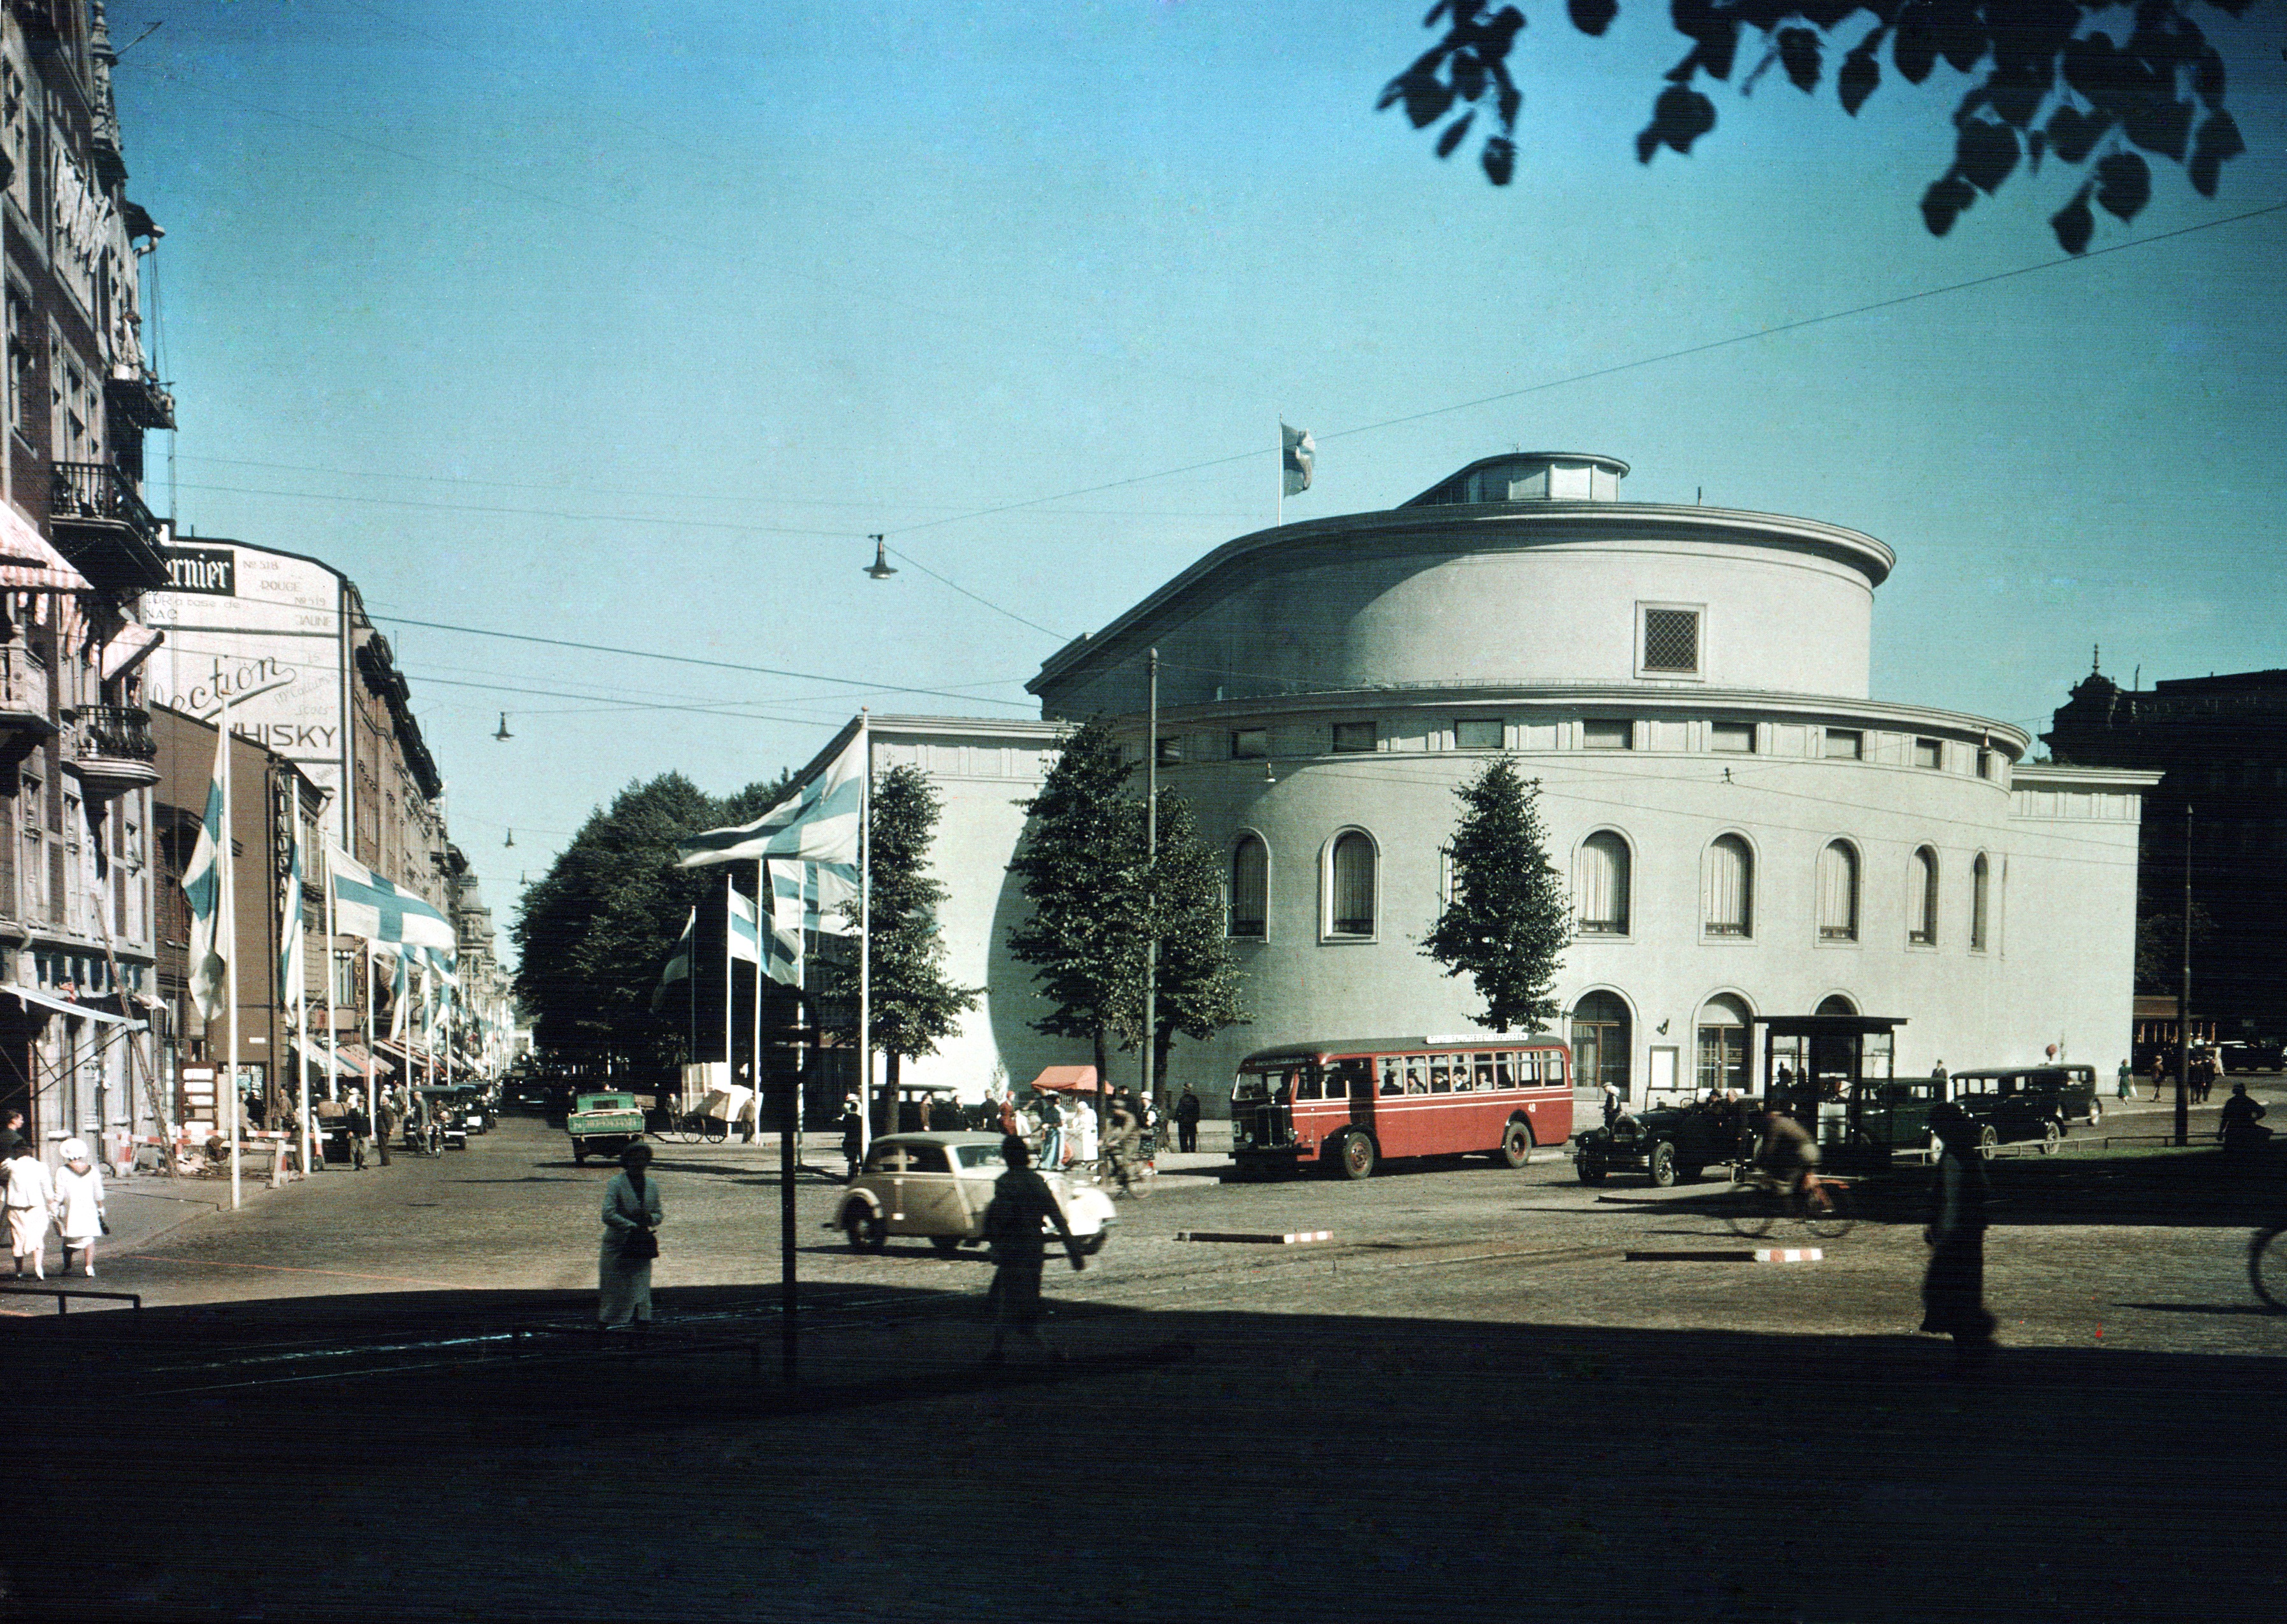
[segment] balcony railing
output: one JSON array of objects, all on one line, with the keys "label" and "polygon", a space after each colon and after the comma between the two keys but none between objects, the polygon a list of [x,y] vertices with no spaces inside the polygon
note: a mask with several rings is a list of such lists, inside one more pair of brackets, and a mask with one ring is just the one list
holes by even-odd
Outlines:
[{"label": "balcony railing", "polygon": [[47,669],[25,643],[20,641],[0,643],[0,728],[32,729],[44,734],[53,730],[48,716],[50,686]]},{"label": "balcony railing", "polygon": [[170,581],[166,565],[155,548],[161,526],[118,466],[107,462],[57,462],[51,465],[50,523],[57,547],[98,587],[135,590],[163,588]]},{"label": "balcony railing", "polygon": [[81,740],[80,753],[109,759],[144,761],[154,761],[158,753],[150,729],[149,712],[140,707],[93,704],[78,709],[76,728]]}]

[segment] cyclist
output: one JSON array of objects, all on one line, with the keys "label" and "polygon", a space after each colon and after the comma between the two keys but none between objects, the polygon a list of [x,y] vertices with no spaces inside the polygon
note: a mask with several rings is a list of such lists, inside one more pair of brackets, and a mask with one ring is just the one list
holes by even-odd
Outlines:
[{"label": "cyclist", "polygon": [[1805,1129],[1787,1113],[1774,1107],[1765,1113],[1765,1130],[1753,1158],[1753,1166],[1771,1176],[1784,1191],[1800,1201],[1815,1185],[1819,1155],[1817,1146]]}]

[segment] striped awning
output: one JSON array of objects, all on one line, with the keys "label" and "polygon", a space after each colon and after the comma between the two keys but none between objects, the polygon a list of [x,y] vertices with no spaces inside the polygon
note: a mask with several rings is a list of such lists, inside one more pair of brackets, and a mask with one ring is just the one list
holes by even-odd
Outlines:
[{"label": "striped awning", "polygon": [[68,592],[93,591],[92,584],[52,546],[31,522],[8,502],[0,500],[0,589]]},{"label": "striped awning", "polygon": [[143,626],[131,619],[104,646],[101,669],[102,680],[107,682],[115,679],[150,654],[163,639],[164,631]]}]

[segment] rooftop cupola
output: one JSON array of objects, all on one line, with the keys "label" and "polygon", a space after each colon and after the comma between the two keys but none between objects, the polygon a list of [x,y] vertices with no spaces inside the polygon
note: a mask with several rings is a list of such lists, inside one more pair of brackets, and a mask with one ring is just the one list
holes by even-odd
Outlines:
[{"label": "rooftop cupola", "polygon": [[1619,481],[1629,473],[1629,465],[1618,459],[1594,453],[1535,452],[1515,453],[1483,459],[1462,469],[1403,505],[1408,508],[1443,505],[1550,501],[1618,501]]}]

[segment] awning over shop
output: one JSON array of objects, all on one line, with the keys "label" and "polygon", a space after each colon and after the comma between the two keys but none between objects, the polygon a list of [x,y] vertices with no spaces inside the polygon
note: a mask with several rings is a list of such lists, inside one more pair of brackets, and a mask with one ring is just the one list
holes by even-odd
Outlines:
[{"label": "awning over shop", "polygon": [[0,588],[36,591],[83,592],[94,590],[91,584],[11,504],[0,503]]},{"label": "awning over shop", "polygon": [[158,646],[165,635],[162,631],[130,620],[105,645],[102,658],[102,680],[107,682],[115,680],[138,663]]},{"label": "awning over shop", "polygon": [[[360,1060],[352,1060],[352,1045],[337,1045],[332,1076],[366,1076],[369,1074]],[[322,1071],[326,1067],[328,1056],[323,1045],[313,1044],[306,1045],[297,1039],[289,1038],[288,1042],[307,1062],[317,1067]]]},{"label": "awning over shop", "polygon": [[0,983],[0,992],[15,997],[28,1007],[36,1006],[79,1018],[143,1030],[146,1023],[54,997],[50,994],[11,983]]},{"label": "awning over shop", "polygon": [[1096,1068],[1092,1066],[1070,1065],[1045,1067],[1031,1084],[1033,1090],[1042,1092],[1100,1092]]}]

